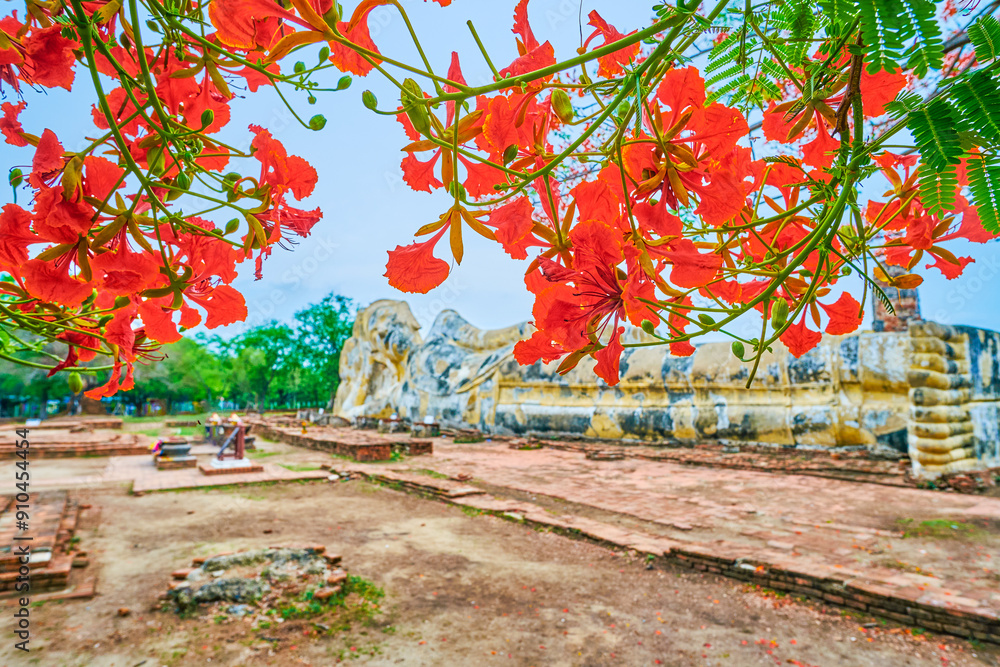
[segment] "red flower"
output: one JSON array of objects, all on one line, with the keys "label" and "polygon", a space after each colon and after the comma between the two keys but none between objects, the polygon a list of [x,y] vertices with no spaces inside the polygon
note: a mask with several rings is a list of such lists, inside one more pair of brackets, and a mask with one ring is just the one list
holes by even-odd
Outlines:
[{"label": "red flower", "polygon": [[624,327],[619,327],[614,330],[607,345],[596,351],[593,356],[598,361],[593,371],[610,386],[618,385],[619,375],[620,359],[624,349],[620,341],[620,337],[625,331]]},{"label": "red flower", "polygon": [[57,24],[40,30],[32,30],[23,40],[25,52],[22,73],[26,81],[47,87],[60,87],[70,90],[74,79],[74,67],[76,60],[73,50],[81,47],[78,43],[62,36],[62,25]]},{"label": "red flower", "polygon": [[62,145],[53,131],[46,128],[40,138],[32,160],[32,171],[28,180],[32,186],[39,188],[50,185],[62,170],[66,163],[63,157],[64,150]]},{"label": "red flower", "polygon": [[672,244],[673,250],[662,253],[666,259],[673,264],[670,276],[671,282],[680,287],[699,287],[708,283],[715,279],[722,265],[722,256],[712,253],[699,253],[694,243],[687,239],[679,239]]},{"label": "red flower", "polygon": [[[380,3],[376,2],[362,2],[355,10],[350,22],[338,22],[337,29],[344,37],[355,45],[372,52],[379,53],[378,49],[370,35],[368,24],[368,18],[372,9]],[[331,51],[330,60],[339,70],[362,76],[366,75],[375,67],[365,57],[337,41],[329,41]],[[382,61],[376,57],[371,57],[376,64]]]},{"label": "red flower", "polygon": [[93,286],[89,283],[67,275],[68,264],[61,267],[52,262],[32,258],[23,264],[21,271],[26,290],[33,296],[41,300],[52,302],[72,307],[80,305],[93,292]]},{"label": "red flower", "polygon": [[185,296],[205,309],[206,313],[205,326],[210,329],[235,323],[246,319],[248,313],[245,300],[242,294],[230,285],[221,284],[201,291],[187,290]]},{"label": "red flower", "polygon": [[26,102],[22,101],[15,105],[5,101],[0,107],[3,112],[3,117],[0,121],[0,131],[5,137],[6,143],[20,147],[27,146],[28,142],[23,137],[24,132],[19,120],[18,116],[27,106]]},{"label": "red flower", "polygon": [[[517,45],[519,56],[507,67],[500,71],[501,77],[516,76],[547,67],[556,63],[553,46],[547,41],[540,45],[536,39],[530,26],[527,15],[527,8],[528,0],[520,0],[515,8],[513,32],[518,35]],[[528,83],[529,87],[536,87],[552,77],[547,77],[543,80],[538,80]]]},{"label": "red flower", "polygon": [[20,268],[28,259],[28,245],[42,241],[30,231],[31,215],[19,206],[15,204],[6,204],[0,214],[0,271],[5,271],[17,277],[20,273]]},{"label": "red flower", "polygon": [[388,277],[390,285],[404,292],[424,294],[443,283],[449,272],[449,266],[447,262],[433,256],[434,247],[448,227],[444,227],[432,238],[424,242],[416,242],[407,246],[397,246],[395,250],[387,252],[389,257],[384,276]]},{"label": "red flower", "polygon": [[[615,77],[623,73],[625,65],[630,64],[638,55],[640,48],[640,44],[636,43],[630,46],[622,48],[607,55],[598,58],[598,78],[610,78]],[[608,23],[595,10],[590,12],[588,24],[595,27],[595,31],[590,35],[584,44],[585,49],[595,37],[599,35],[603,38],[603,45],[608,45],[632,35],[634,31],[625,36]]]},{"label": "red flower", "polygon": [[90,263],[99,288],[114,296],[129,296],[137,294],[148,288],[160,275],[158,268],[159,264],[145,253],[130,252],[126,243],[122,245],[117,252],[106,252],[95,256]]},{"label": "red flower", "polygon": [[566,352],[551,341],[548,335],[540,331],[535,331],[529,339],[518,341],[515,345],[513,351],[514,356],[520,365],[531,365],[541,360],[547,363],[559,358]]},{"label": "red flower", "polygon": [[819,331],[814,331],[808,328],[805,323],[805,313],[798,324],[792,324],[781,334],[780,339],[785,345],[793,356],[797,358],[801,357],[818,345],[822,339],[822,335]]},{"label": "red flower", "polygon": [[847,292],[841,294],[838,300],[832,304],[819,304],[831,319],[826,328],[826,332],[833,335],[841,335],[853,333],[862,324],[861,305]]}]

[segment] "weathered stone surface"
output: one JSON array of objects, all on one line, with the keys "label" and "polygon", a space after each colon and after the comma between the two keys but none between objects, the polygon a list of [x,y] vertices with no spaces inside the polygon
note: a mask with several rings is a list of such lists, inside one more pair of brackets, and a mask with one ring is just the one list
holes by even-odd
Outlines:
[{"label": "weathered stone surface", "polygon": [[611,388],[593,375],[594,360],[586,359],[564,377],[556,372],[557,364],[518,365],[512,354],[513,345],[530,331],[528,323],[493,331],[478,330],[452,311],[441,312],[425,342],[404,302],[378,301],[360,313],[341,360],[341,381],[333,412],[345,418],[398,415],[418,422],[430,415],[447,427],[474,427],[491,434],[558,433],[607,438],[691,441],[707,438],[806,446],[855,445],[905,447],[906,407],[908,338],[901,334],[865,334],[843,337],[826,337],[819,348],[796,360],[780,345],[764,358],[752,389],[745,389],[748,368],[733,357],[726,343],[703,344],[691,358],[675,358],[659,347],[627,349],[621,363],[623,381]]},{"label": "weathered stone surface", "polygon": [[825,336],[818,347],[796,360],[780,343],[763,358],[752,388],[745,388],[749,368],[733,356],[727,343],[703,343],[690,358],[672,357],[663,346],[627,348],[621,359],[621,382],[612,388],[593,374],[594,359],[586,358],[564,376],[557,372],[558,363],[520,366],[512,356],[513,345],[531,332],[529,323],[492,331],[479,330],[451,310],[440,313],[426,340],[421,339],[417,324],[405,302],[382,300],[361,311],[341,360],[341,382],[333,411],[344,418],[397,416],[420,423],[429,416],[448,428],[476,428],[487,434],[539,434],[694,443],[705,439],[802,447],[863,446],[913,452],[912,437],[935,440],[920,453],[927,464],[942,465],[935,457],[990,459],[1000,457],[998,430],[1000,387],[1000,333],[920,322],[910,323],[910,332],[863,332],[846,336]]}]

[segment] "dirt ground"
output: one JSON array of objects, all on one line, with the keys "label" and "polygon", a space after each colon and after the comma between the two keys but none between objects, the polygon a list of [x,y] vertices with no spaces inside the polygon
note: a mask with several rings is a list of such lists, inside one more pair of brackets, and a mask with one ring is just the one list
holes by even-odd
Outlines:
[{"label": "dirt ground", "polygon": [[[100,572],[95,599],[44,603],[32,609],[31,653],[15,652],[12,639],[0,645],[0,665],[143,667],[182,665],[330,665],[342,660],[365,665],[765,665],[834,666],[1000,665],[999,648],[931,635],[912,635],[908,629],[871,623],[875,620],[753,589],[729,579],[646,565],[644,561],[600,547],[359,481],[262,486],[129,496],[120,487],[80,491],[82,499],[101,509],[100,528],[79,536]],[[291,625],[270,642],[241,619],[217,625],[210,617],[184,619],[154,609],[174,570],[189,566],[192,557],[239,549],[316,542],[343,556],[345,570],[373,581],[386,591],[381,613],[368,623],[356,623],[349,632],[308,637]],[[11,614],[1,611],[0,633],[11,638]],[[117,616],[121,607],[132,610],[128,617]]]}]

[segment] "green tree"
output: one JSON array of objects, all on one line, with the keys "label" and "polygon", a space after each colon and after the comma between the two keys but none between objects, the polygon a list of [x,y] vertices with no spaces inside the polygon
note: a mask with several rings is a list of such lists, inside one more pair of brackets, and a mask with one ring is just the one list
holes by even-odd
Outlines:
[{"label": "green tree", "polygon": [[331,293],[319,302],[296,313],[296,354],[299,360],[302,377],[301,392],[302,399],[314,405],[324,404],[331,405],[339,384],[339,358],[344,345],[350,336],[353,326],[355,307],[349,298]]},{"label": "green tree", "polygon": [[287,325],[272,321],[265,324],[251,329],[228,341],[218,343],[228,357],[228,370],[230,397],[236,400],[251,400],[261,409],[267,409],[274,393],[285,394],[283,385],[296,359],[294,331]]}]

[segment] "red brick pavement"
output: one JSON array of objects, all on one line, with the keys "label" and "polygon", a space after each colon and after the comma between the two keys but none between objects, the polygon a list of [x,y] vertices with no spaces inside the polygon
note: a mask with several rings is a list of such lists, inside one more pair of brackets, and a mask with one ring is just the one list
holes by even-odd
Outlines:
[{"label": "red brick pavement", "polygon": [[[467,478],[488,485],[497,497],[507,488],[515,496],[533,495],[572,502],[583,509],[563,508],[561,515],[534,503],[466,492],[451,501],[518,517],[649,553],[664,554],[693,567],[747,578],[915,625],[966,636],[978,631],[986,639],[1000,642],[1000,625],[983,625],[1000,610],[1000,499],[851,482],[800,475],[773,475],[764,472],[684,466],[666,462],[637,459],[593,462],[580,453],[547,449],[519,451],[502,444],[458,445],[437,441],[434,455],[399,464],[376,465],[333,462],[332,469],[375,476],[408,487],[433,487]],[[973,522],[979,527],[972,537],[961,540],[903,536],[904,527],[933,519]],[[452,480],[438,480],[415,470],[427,469],[449,476]],[[626,518],[641,528],[614,521],[614,515]],[[609,514],[587,517],[586,508]]]}]

